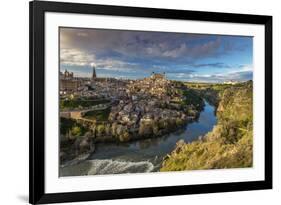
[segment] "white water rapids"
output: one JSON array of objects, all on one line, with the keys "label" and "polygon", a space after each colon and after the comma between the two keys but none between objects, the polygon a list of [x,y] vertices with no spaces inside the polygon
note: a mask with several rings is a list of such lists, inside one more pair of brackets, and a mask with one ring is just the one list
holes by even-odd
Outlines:
[{"label": "white water rapids", "polygon": [[126,173],[143,173],[150,172],[153,170],[154,166],[151,162],[146,161],[134,162],[120,161],[108,159],[104,159],[106,160],[87,160],[61,167],[60,171],[60,175],[67,176],[71,176],[92,175],[115,174]]}]

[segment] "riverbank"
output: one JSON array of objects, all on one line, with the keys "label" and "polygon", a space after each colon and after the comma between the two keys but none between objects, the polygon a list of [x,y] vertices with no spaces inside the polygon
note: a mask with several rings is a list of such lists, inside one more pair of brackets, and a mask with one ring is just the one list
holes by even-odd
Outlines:
[{"label": "riverbank", "polygon": [[[97,143],[95,147],[95,151],[89,155],[87,159],[76,164],[77,165],[66,166],[61,169],[61,176],[75,176],[93,174],[133,173],[154,172],[159,171],[164,157],[174,149],[177,142],[182,139],[186,142],[191,142],[198,139],[198,137],[205,135],[207,132],[211,131],[216,122],[216,117],[214,114],[215,107],[206,102],[204,108],[201,112],[197,120],[190,123],[175,132],[170,133],[160,137],[155,138],[155,137],[132,141],[119,143]],[[121,165],[126,169],[121,169]]]},{"label": "riverbank", "polygon": [[252,82],[250,81],[235,86],[231,86],[221,89],[218,93],[219,101],[216,113],[218,120],[217,124],[213,129],[213,130],[200,139],[191,143],[178,143],[176,147],[166,158],[162,164],[161,171],[179,171],[186,170],[209,169],[232,168],[236,168],[251,167],[253,159],[252,153],[253,145],[253,113],[252,109],[253,103],[253,89]]}]

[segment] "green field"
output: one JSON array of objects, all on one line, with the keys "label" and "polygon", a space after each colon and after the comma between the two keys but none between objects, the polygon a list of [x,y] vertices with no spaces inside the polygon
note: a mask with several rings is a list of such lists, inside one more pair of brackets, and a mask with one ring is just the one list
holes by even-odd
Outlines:
[{"label": "green field", "polygon": [[79,98],[75,98],[73,99],[61,99],[60,102],[60,109],[69,109],[82,108],[89,107],[101,104],[109,103],[110,101],[106,99],[95,99]]},{"label": "green field", "polygon": [[101,121],[107,121],[110,113],[110,108],[109,108],[102,110],[90,111],[86,113],[85,112],[84,118],[92,120]]}]

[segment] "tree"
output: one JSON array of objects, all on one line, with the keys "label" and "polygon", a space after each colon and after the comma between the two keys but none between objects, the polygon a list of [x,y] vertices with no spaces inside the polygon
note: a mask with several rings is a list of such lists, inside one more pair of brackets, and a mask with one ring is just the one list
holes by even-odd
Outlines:
[{"label": "tree", "polygon": [[72,135],[75,136],[81,136],[82,135],[82,131],[80,127],[76,125],[77,126],[72,127],[71,132]]}]

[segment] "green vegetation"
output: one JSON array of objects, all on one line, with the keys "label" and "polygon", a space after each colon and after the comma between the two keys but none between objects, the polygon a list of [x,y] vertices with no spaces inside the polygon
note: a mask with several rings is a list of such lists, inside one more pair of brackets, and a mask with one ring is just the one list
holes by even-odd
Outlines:
[{"label": "green vegetation", "polygon": [[107,121],[110,113],[110,108],[106,108],[108,109],[101,110],[89,111],[85,113],[83,117],[87,119],[99,121]]},{"label": "green vegetation", "polygon": [[183,91],[183,96],[184,94],[185,100],[182,102],[186,105],[193,105],[196,109],[197,110],[201,110],[203,108],[204,104],[203,100],[200,96],[196,91],[192,89],[188,89]]},{"label": "green vegetation", "polygon": [[[201,94],[208,92],[214,92],[218,93],[215,97],[217,102],[217,113],[218,123],[211,132],[210,132],[200,140],[188,144],[182,143],[178,143],[175,149],[171,154],[167,156],[162,165],[161,171],[172,171],[187,170],[206,169],[227,168],[250,167],[252,166],[253,133],[253,114],[252,110],[253,98],[252,94],[253,90],[251,81],[235,85],[211,85],[204,84],[203,92]],[[201,89],[198,85],[197,89]]]},{"label": "green vegetation", "polygon": [[60,102],[60,108],[61,110],[65,109],[69,109],[82,108],[80,109],[87,107],[96,106],[94,105],[109,103],[109,100],[104,99],[100,99],[82,98],[72,98],[74,99],[68,98],[70,99],[61,99]]},{"label": "green vegetation", "polygon": [[70,139],[75,138],[81,136],[82,136],[87,132],[87,128],[79,123],[75,120],[63,118],[60,118],[60,134],[67,135]]},{"label": "green vegetation", "polygon": [[[173,106],[173,108],[180,108],[180,109],[185,111],[188,116],[196,118],[203,109],[204,105],[204,101],[202,96],[201,94],[196,87],[189,86],[188,84],[178,81],[173,81],[173,84],[175,89],[172,91],[171,90],[168,92],[173,92],[173,98],[170,102],[170,105],[178,104],[180,106]],[[168,107],[169,109],[169,106],[165,106]]]}]

